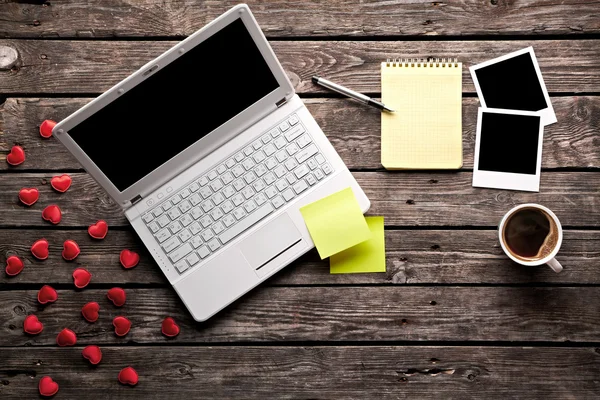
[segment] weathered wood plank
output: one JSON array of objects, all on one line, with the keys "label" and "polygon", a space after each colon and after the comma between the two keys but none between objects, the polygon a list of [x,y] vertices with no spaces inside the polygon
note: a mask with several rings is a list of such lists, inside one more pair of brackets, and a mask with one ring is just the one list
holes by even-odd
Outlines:
[{"label": "weathered wood plank", "polygon": [[[587,347],[579,348],[459,347],[344,346],[310,347],[137,347],[102,347],[103,359],[98,368],[91,368],[81,356],[81,347],[61,349],[55,348],[11,348],[2,350],[3,366],[0,376],[0,395],[4,398],[33,398],[37,396],[37,382],[43,375],[50,375],[60,384],[60,398],[137,398],[162,399],[169,397],[214,399],[233,398],[257,399],[272,398],[383,399],[390,398],[431,399],[431,392],[444,399],[536,399],[597,398],[600,394],[597,377],[600,372],[600,360],[597,349]],[[133,389],[119,385],[115,376],[125,365],[132,365],[140,375],[140,384]]]},{"label": "weathered wood plank", "polygon": [[[402,42],[352,41],[344,42],[322,41],[281,41],[271,44],[298,93],[322,93],[326,90],[311,83],[311,76],[318,74],[359,91],[375,93],[380,92],[380,63],[390,57],[457,57],[464,63],[463,74],[463,92],[475,92],[467,66],[532,45],[531,41],[414,41]],[[147,41],[142,44],[131,41],[76,41],[0,40],[0,44],[15,48],[19,54],[19,61],[10,71],[0,71],[0,84],[3,94],[22,93],[96,93],[105,91],[176,43],[163,41]],[[534,47],[549,92],[600,92],[600,40],[543,40],[535,42]]]},{"label": "weathered wood plank", "polygon": [[[329,2],[272,0],[267,3],[256,0],[248,0],[251,10],[268,37],[309,36],[466,35],[505,34],[573,34],[596,33],[600,31],[600,15],[596,3],[582,0],[570,0],[553,3],[535,0],[517,2],[462,0],[399,2],[366,2],[334,0]],[[7,2],[0,7],[0,37],[112,37],[135,36],[174,36],[189,35],[239,2],[237,1],[201,1],[185,0],[158,5],[150,0],[123,2],[115,0],[104,1],[102,7],[90,8],[87,2],[80,0],[65,2]]]},{"label": "weathered wood plank", "polygon": [[[0,152],[7,153],[15,143],[19,143],[27,152],[27,169],[62,170],[82,167],[55,138],[42,139],[38,133],[39,124],[45,119],[61,120],[92,99],[60,99],[8,98],[0,110],[5,122],[0,122]],[[559,122],[545,128],[542,168],[588,167],[600,167],[600,96],[582,96],[578,97],[554,97],[552,101]],[[380,117],[378,112],[347,99],[305,99],[306,104],[340,155],[350,169],[371,169],[380,168]],[[472,168],[473,162],[478,101],[474,98],[463,98],[463,168]],[[0,163],[0,169],[12,169],[7,163]]]},{"label": "weathered wood plank", "polygon": [[[558,257],[566,269],[558,275],[546,267],[524,268],[510,261],[503,253],[498,243],[496,231],[464,230],[401,230],[387,230],[386,239],[387,273],[367,274],[329,274],[329,260],[320,260],[315,250],[309,253],[268,281],[266,285],[353,284],[472,284],[485,283],[518,284],[527,283],[600,284],[600,275],[597,270],[600,259],[600,231],[564,231],[564,241]],[[0,273],[0,283],[6,289],[16,289],[21,284],[72,284],[71,270],[79,265],[87,268],[93,275],[93,284],[169,284],[133,231],[112,230],[104,241],[95,241],[84,231],[16,230],[0,230],[0,265],[4,265],[6,254],[19,254],[24,260],[26,269],[19,275],[13,278]],[[129,270],[122,269],[117,256],[124,247],[131,249],[141,254],[141,261],[136,268]],[[42,236],[50,242],[50,257],[44,261],[39,261],[32,257],[29,250],[31,244]],[[74,262],[65,262],[61,257],[62,243],[67,239],[73,239],[80,245],[82,252]]]},{"label": "weathered wood plank", "polygon": [[[460,226],[495,226],[506,211],[516,204],[534,202],[544,204],[554,211],[565,226],[600,226],[600,206],[597,200],[600,183],[600,172],[593,171],[579,172],[556,172],[546,171],[542,173],[540,193],[517,192],[491,189],[472,188],[472,172],[354,172],[355,177],[371,201],[370,215],[385,215],[387,226],[439,226],[443,225]],[[61,194],[50,188],[49,180],[55,174],[41,173],[21,173],[3,177],[3,189],[0,193],[0,202],[2,209],[0,216],[0,227],[19,226],[50,226],[41,217],[42,210],[48,204],[56,203],[63,209],[63,219],[59,226],[87,226],[99,219],[104,219],[112,226],[128,226],[121,210],[95,182],[86,173],[72,173],[73,184],[67,193]],[[38,187],[41,199],[32,207],[23,206],[18,199],[17,194],[21,187]]]},{"label": "weathered wood plank", "polygon": [[[0,346],[53,345],[58,332],[67,326],[78,334],[78,344],[137,343],[166,343],[170,340],[161,335],[161,322],[165,316],[173,316],[181,327],[181,334],[171,341],[176,343],[197,343],[297,341],[467,341],[600,342],[600,287],[372,287],[320,287],[262,287],[252,291],[205,323],[195,323],[173,289],[127,289],[127,303],[121,308],[115,308],[106,298],[106,290],[58,290],[58,301],[46,307],[38,306],[36,290],[0,292]],[[36,336],[23,334],[22,324],[25,316],[34,312],[44,324],[44,332]],[[87,323],[80,314],[81,307],[89,301],[97,301],[101,307],[99,321]],[[122,314],[131,320],[132,328],[126,337],[115,336],[111,319]]]}]

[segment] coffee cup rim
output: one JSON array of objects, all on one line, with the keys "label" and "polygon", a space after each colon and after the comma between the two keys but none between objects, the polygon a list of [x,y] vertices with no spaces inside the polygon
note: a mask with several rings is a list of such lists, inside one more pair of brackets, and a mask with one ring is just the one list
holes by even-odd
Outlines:
[{"label": "coffee cup rim", "polygon": [[[514,261],[519,264],[529,266],[536,266],[546,264],[556,256],[562,244],[563,234],[562,226],[557,216],[551,210],[546,207],[536,203],[526,203],[514,207],[507,212],[506,213],[501,220],[499,225],[498,234],[500,244],[505,254]],[[553,251],[547,256],[542,259],[533,261],[526,261],[519,259],[511,254],[504,242],[502,236],[504,226],[509,217],[513,215],[517,210],[528,207],[540,209],[547,213],[554,221],[558,229],[558,238],[557,243]]]}]

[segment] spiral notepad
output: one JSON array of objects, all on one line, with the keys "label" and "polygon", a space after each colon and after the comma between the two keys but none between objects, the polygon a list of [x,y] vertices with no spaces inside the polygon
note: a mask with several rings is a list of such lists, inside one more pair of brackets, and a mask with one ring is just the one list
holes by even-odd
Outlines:
[{"label": "spiral notepad", "polygon": [[382,103],[396,112],[392,113],[382,112],[381,163],[387,169],[456,169],[462,167],[462,63],[448,59],[425,60],[411,59],[393,59],[381,64]]}]

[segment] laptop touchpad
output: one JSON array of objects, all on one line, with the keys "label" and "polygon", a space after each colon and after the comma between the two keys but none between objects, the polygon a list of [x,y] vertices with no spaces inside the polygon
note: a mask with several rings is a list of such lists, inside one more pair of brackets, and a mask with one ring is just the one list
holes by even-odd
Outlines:
[{"label": "laptop touchpad", "polygon": [[246,239],[240,243],[240,249],[249,263],[254,269],[258,269],[291,248],[302,240],[302,236],[288,215],[284,213],[252,234]]}]

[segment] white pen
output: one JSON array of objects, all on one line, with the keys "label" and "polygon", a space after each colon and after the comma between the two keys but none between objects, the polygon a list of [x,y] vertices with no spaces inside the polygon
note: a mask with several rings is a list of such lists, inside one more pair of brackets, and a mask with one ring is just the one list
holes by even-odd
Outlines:
[{"label": "white pen", "polygon": [[353,98],[367,105],[369,105],[381,110],[389,112],[393,112],[395,111],[387,107],[382,103],[371,98],[363,94],[354,91],[325,79],[321,78],[317,76],[312,76],[312,82],[348,97]]}]

